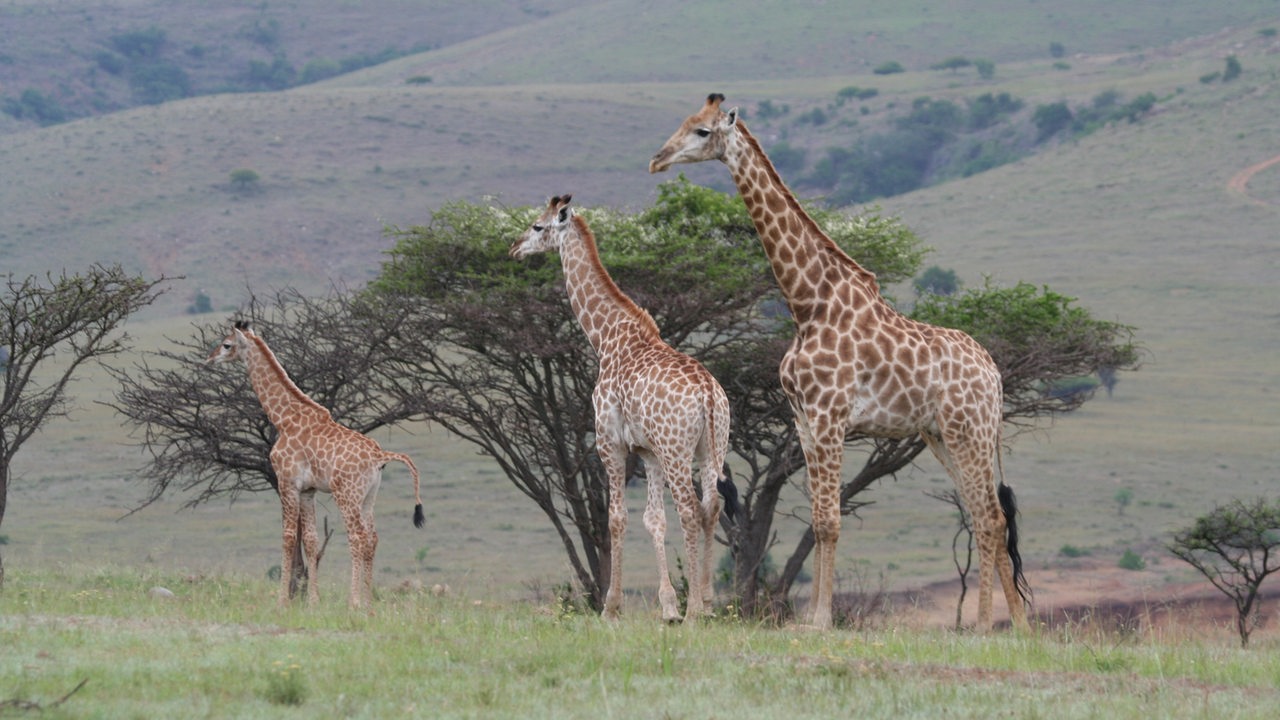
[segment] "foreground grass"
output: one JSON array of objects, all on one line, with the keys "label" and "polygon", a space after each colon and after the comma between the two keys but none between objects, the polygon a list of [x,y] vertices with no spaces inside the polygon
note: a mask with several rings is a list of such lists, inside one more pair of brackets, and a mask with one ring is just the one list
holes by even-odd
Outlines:
[{"label": "foreground grass", "polygon": [[[42,717],[504,717],[605,718],[782,717],[940,717],[1272,717],[1280,700],[1280,652],[1263,644],[1243,652],[1233,645],[1054,632],[978,636],[888,628],[871,632],[780,630],[731,621],[708,621],[696,627],[662,626],[651,609],[634,602],[621,623],[519,603],[496,605],[463,597],[381,592],[374,615],[348,612],[337,596],[315,609],[274,607],[272,583],[231,577],[186,578],[121,568],[11,569],[0,599],[0,717],[30,714]],[[148,596],[154,585],[172,589],[172,599]]]}]

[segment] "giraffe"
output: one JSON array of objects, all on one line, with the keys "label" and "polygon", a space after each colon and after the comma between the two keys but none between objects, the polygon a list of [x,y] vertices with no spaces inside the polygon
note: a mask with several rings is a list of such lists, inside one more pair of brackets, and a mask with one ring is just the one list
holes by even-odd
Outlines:
[{"label": "giraffe", "polygon": [[265,341],[255,334],[247,321],[236,322],[231,333],[210,353],[206,362],[212,364],[243,360],[253,388],[278,437],[270,452],[270,461],[276,474],[282,509],[283,549],[279,603],[287,606],[299,525],[306,554],[309,605],[318,603],[317,570],[319,545],[314,502],[316,492],[331,492],[344,518],[352,560],[352,574],[349,604],[353,609],[372,602],[372,570],[377,541],[373,510],[383,468],[388,461],[404,462],[413,476],[415,499],[414,524],[421,529],[425,519],[419,492],[419,472],[408,455],[383,450],[375,440],[335,422],[328,410],[313,400],[295,385]]},{"label": "giraffe", "polygon": [[[621,567],[627,512],[623,493],[627,455],[634,450],[646,463],[648,490],[644,524],[651,536],[659,570],[659,600],[664,621],[679,620],[678,598],[670,580],[665,549],[666,522],[663,501],[663,485],[669,486],[680,518],[691,586],[688,595],[685,622],[710,612],[713,595],[710,558],[721,505],[717,484],[727,451],[729,428],[729,408],[726,394],[712,375],[699,362],[664,343],[654,320],[619,289],[599,260],[596,241],[586,221],[568,207],[571,195],[552,197],[544,213],[513,243],[509,254],[518,260],[539,252],[559,252],[572,309],[598,357],[599,371],[593,394],[597,451],[607,474],[610,545],[609,583],[602,615],[607,619],[617,619],[622,607]],[[692,478],[694,463],[700,467],[702,497],[700,503]]]},{"label": "giraffe", "polygon": [[650,173],[662,172],[674,164],[718,159],[726,165],[746,205],[796,325],[796,334],[780,365],[780,381],[793,411],[805,459],[815,545],[810,624],[822,630],[831,626],[835,549],[840,532],[840,490],[843,441],[848,434],[901,439],[919,434],[952,478],[974,522],[979,552],[979,630],[992,628],[992,579],[998,571],[1013,625],[1027,629],[1025,606],[1028,592],[1017,547],[1016,504],[1011,488],[994,477],[1000,458],[1003,392],[1001,375],[987,351],[966,333],[917,322],[900,314],[881,298],[876,277],[838,248],[801,207],[735,109],[722,111],[723,94],[710,94],[701,110],[688,117],[649,162]]}]

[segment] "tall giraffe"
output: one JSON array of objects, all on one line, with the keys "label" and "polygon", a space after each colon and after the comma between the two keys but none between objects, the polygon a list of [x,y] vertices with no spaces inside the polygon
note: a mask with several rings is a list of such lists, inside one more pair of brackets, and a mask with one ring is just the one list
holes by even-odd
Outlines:
[{"label": "tall giraffe", "polygon": [[993,578],[998,571],[1013,624],[1026,628],[1026,585],[1017,548],[1016,505],[1011,488],[994,478],[999,458],[1003,403],[1001,376],[989,354],[967,334],[914,321],[900,314],[880,297],[877,279],[842,251],[803,210],[734,109],[722,112],[723,95],[713,93],[698,112],[687,118],[650,161],[650,173],[664,171],[672,165],[718,159],[726,165],[748,209],[796,325],[796,335],[780,366],[780,382],[791,404],[806,461],[815,546],[811,623],[818,628],[830,628],[835,552],[841,521],[839,500],[844,437],[849,434],[894,438],[921,436],[954,481],[976,528],[980,570],[978,628],[990,630]]},{"label": "tall giraffe", "polygon": [[247,367],[251,384],[278,437],[270,452],[270,461],[276,474],[282,510],[283,554],[279,603],[287,605],[299,524],[306,553],[309,604],[318,602],[317,570],[319,546],[314,500],[316,492],[331,492],[343,516],[352,560],[352,574],[349,603],[353,609],[372,602],[372,571],[377,542],[373,510],[383,468],[389,460],[405,463],[413,477],[415,498],[414,525],[421,528],[425,520],[419,492],[419,472],[408,455],[383,450],[375,440],[335,422],[328,410],[313,400],[295,385],[264,340],[253,332],[249,323],[241,320],[207,358],[207,364],[242,360]]},{"label": "tall giraffe", "polygon": [[[599,260],[596,241],[586,221],[567,207],[572,196],[553,197],[540,217],[509,249],[513,258],[554,250],[560,254],[571,307],[598,357],[599,371],[593,394],[596,429],[596,447],[607,474],[609,491],[610,569],[603,615],[610,620],[618,617],[623,601],[621,582],[622,553],[627,517],[624,493],[626,457],[633,450],[645,461],[648,489],[644,523],[652,538],[658,563],[662,616],[668,623],[679,619],[677,596],[670,579],[665,549],[664,484],[670,488],[682,526],[689,576],[695,584],[688,593],[685,621],[710,611],[713,595],[710,558],[721,505],[717,485],[726,455],[730,422],[727,396],[716,380],[699,362],[665,344],[652,317],[620,291]],[[694,463],[700,467],[702,498],[700,504],[692,479]],[[699,559],[698,538],[703,541]]]}]

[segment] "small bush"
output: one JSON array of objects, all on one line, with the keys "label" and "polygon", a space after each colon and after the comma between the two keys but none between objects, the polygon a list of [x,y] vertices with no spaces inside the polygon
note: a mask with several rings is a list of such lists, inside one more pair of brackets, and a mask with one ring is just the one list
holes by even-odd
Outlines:
[{"label": "small bush", "polygon": [[808,123],[817,126],[825,124],[828,120],[827,113],[821,108],[814,108],[810,111],[802,114],[797,118],[796,123]]},{"label": "small bush", "polygon": [[109,38],[110,44],[121,54],[130,59],[149,59],[154,58],[158,55],[166,40],[166,31],[154,26],[147,29],[131,31],[115,35]]},{"label": "small bush", "polygon": [[1136,571],[1140,571],[1146,568],[1145,560],[1138,554],[1130,550],[1126,550],[1118,562],[1118,567],[1128,570]]},{"label": "small bush", "polygon": [[412,85],[419,85],[428,84],[433,81],[432,77],[428,75],[415,75],[407,78],[405,82]]},{"label": "small bush", "polygon": [[776,106],[769,100],[767,99],[760,102],[757,106],[756,116],[762,121],[785,115],[789,113],[789,105],[784,104],[780,106]]},{"label": "small bush", "polygon": [[873,73],[881,75],[900,73],[905,72],[905,68],[897,61],[889,61],[879,65],[873,69]]},{"label": "small bush", "polygon": [[803,170],[807,153],[805,149],[793,147],[785,141],[780,141],[769,149],[769,156],[775,167],[779,172],[785,175],[793,173],[798,173]]},{"label": "small bush", "polygon": [[235,170],[230,173],[230,179],[231,185],[237,192],[249,192],[257,188],[260,180],[260,175],[252,169],[243,168]]},{"label": "small bush", "polygon": [[107,50],[101,50],[93,54],[94,59],[100,69],[114,76],[118,76],[124,71],[126,64],[125,58],[118,54]]},{"label": "small bush", "polygon": [[1222,78],[1223,82],[1228,82],[1237,78],[1242,73],[1242,66],[1236,55],[1229,55],[1226,59],[1226,67],[1223,73]]},{"label": "small bush", "polygon": [[1059,549],[1059,554],[1068,558],[1077,558],[1089,555],[1089,551],[1070,544],[1065,544]]},{"label": "small bush", "polygon": [[949,70],[953,72],[959,69],[969,67],[974,63],[968,59],[961,56],[953,56],[930,66],[930,69],[937,70]]}]

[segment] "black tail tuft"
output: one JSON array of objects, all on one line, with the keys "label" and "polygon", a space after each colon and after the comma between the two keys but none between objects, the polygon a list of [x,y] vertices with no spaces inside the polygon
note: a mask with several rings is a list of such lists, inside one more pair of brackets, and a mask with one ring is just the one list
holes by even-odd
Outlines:
[{"label": "black tail tuft", "polygon": [[422,528],[425,523],[425,517],[422,503],[420,503],[415,506],[413,517],[413,523],[416,528]]},{"label": "black tail tuft", "polygon": [[1011,560],[1016,588],[1020,596],[1025,603],[1030,601],[1031,590],[1023,572],[1022,560],[1018,548],[1017,509],[1016,500],[1012,488],[1002,482],[998,485],[998,498],[1006,521],[1007,535],[1007,549]]},{"label": "black tail tuft", "polygon": [[727,465],[725,471],[722,475],[721,479],[717,480],[717,489],[724,500],[724,507],[723,512],[730,521],[735,520],[741,508],[738,490],[727,470]]}]

